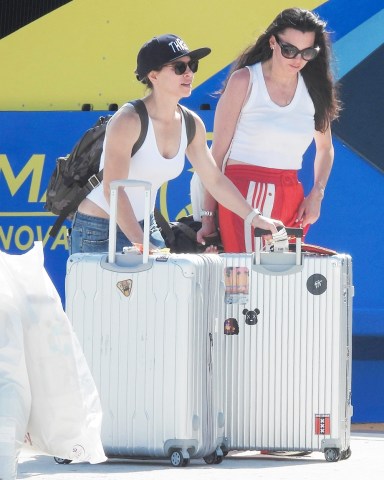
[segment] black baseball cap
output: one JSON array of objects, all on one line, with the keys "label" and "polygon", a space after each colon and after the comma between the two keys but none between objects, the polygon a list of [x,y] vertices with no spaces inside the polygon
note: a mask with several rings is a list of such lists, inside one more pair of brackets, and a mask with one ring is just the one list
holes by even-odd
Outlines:
[{"label": "black baseball cap", "polygon": [[193,50],[190,50],[184,41],[178,36],[171,34],[166,34],[154,37],[143,45],[138,53],[137,60],[136,76],[139,81],[143,80],[150,71],[159,69],[164,65],[186,55],[187,55],[194,59],[200,59],[206,56],[211,52],[210,48],[205,47]]}]

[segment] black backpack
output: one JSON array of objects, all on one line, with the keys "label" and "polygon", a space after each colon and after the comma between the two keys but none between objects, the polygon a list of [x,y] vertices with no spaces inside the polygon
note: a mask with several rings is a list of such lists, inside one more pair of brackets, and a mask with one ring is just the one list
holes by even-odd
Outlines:
[{"label": "black backpack", "polygon": [[224,251],[219,231],[205,238],[205,246],[197,242],[197,232],[201,229],[202,225],[201,221],[195,221],[191,215],[180,218],[176,221],[168,223],[158,209],[155,209],[154,213],[156,222],[160,230],[166,245],[170,249],[171,253],[204,253],[207,247],[211,245],[216,246],[218,253],[222,253]]},{"label": "black backpack", "polygon": [[[48,211],[59,216],[50,230],[50,236],[55,237],[66,219],[72,219],[81,201],[95,188],[101,183],[103,176],[103,171],[99,169],[100,161],[107,124],[112,115],[100,117],[93,127],[86,131],[74,147],[69,155],[57,158],[55,167],[48,184],[44,208]],[[140,116],[141,124],[141,131],[138,139],[132,149],[132,156],[141,147],[146,137],[148,126],[148,113],[143,100],[137,100],[130,102]],[[188,144],[193,140],[196,129],[194,118],[188,109],[179,105],[184,116],[188,140]]]}]

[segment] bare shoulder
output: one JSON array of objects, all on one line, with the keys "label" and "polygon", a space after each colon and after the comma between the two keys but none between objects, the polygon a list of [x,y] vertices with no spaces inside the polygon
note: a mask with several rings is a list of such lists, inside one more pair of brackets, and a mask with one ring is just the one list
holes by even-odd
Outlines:
[{"label": "bare shoulder", "polygon": [[244,67],[232,73],[228,81],[226,89],[229,89],[239,91],[243,91],[245,92],[247,90],[250,79],[250,72],[248,68]]},{"label": "bare shoulder", "polygon": [[190,114],[194,120],[196,127],[196,131],[199,131],[200,129],[204,129],[205,132],[205,126],[201,118],[195,111],[188,108],[184,106],[182,106],[182,109]]},{"label": "bare shoulder", "polygon": [[187,109],[193,117],[196,123],[198,124],[202,124],[204,127],[204,124],[201,118],[195,111],[188,109]]},{"label": "bare shoulder", "polygon": [[109,122],[107,128],[107,133],[110,135],[116,136],[122,135],[126,136],[128,131],[132,133],[132,138],[136,138],[139,134],[141,126],[140,118],[133,105],[129,104],[125,104],[115,113]]},{"label": "bare shoulder", "polygon": [[196,127],[196,133],[195,137],[206,136],[206,128],[204,123],[200,116],[195,112],[195,111],[188,109],[194,119]]}]

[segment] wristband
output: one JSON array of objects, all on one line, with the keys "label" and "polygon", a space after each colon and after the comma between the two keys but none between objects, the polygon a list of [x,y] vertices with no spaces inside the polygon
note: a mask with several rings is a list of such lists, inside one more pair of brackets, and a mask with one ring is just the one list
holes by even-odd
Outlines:
[{"label": "wristband", "polygon": [[200,214],[200,216],[205,216],[212,217],[214,216],[214,212],[213,211],[203,210],[202,210]]},{"label": "wristband", "polygon": [[261,213],[258,209],[252,209],[252,210],[247,216],[244,220],[245,223],[251,226],[253,220],[258,214],[260,217]]}]

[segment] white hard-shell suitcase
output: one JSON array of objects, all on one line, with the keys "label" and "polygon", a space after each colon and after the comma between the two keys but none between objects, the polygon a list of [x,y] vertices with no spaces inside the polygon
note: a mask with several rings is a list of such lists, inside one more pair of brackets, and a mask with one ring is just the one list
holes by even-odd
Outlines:
[{"label": "white hard-shell suitcase", "polygon": [[103,411],[102,440],[107,457],[142,458],[169,458],[174,466],[186,466],[191,458],[203,458],[208,463],[220,463],[223,457],[222,448],[224,430],[223,397],[217,394],[222,386],[213,371],[214,348],[219,317],[223,315],[224,286],[222,261],[218,255],[170,254],[149,254],[148,218],[144,226],[144,252],[142,256],[131,251],[121,254],[115,252],[116,225],[115,218],[118,186],[145,187],[146,212],[149,212],[150,183],[145,182],[121,181],[113,182],[111,196],[110,242],[108,255],[98,254],[74,254],[68,259],[66,281],[66,311],[72,322],[89,364],[100,395]]},{"label": "white hard-shell suitcase", "polygon": [[[350,426],[352,413],[351,396],[351,380],[352,300],[353,294],[351,257],[345,254],[325,255],[302,253],[300,236],[296,240],[296,252],[261,252],[258,248],[254,254],[223,254],[226,290],[225,296],[226,310],[224,327],[222,331],[223,368],[225,377],[225,450],[252,450],[312,452],[321,450],[329,462],[350,457]],[[288,233],[298,233],[299,229],[287,229]]]}]

